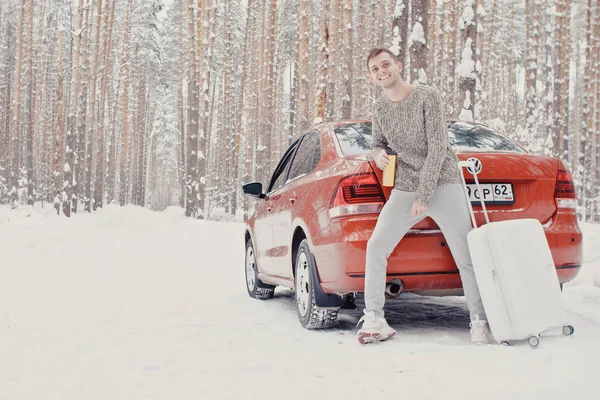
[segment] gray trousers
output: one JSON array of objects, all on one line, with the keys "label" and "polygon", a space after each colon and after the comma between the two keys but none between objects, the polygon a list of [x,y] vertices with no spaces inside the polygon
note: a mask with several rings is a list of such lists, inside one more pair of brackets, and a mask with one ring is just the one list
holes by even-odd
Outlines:
[{"label": "gray trousers", "polygon": [[467,234],[471,229],[471,222],[463,188],[461,184],[447,184],[436,189],[426,212],[414,218],[410,214],[415,196],[415,192],[406,192],[393,189],[392,194],[382,210],[372,235],[367,244],[365,285],[364,296],[367,311],[374,311],[376,315],[384,316],[383,310],[385,299],[384,295],[386,280],[387,260],[399,242],[403,238],[413,225],[428,216],[436,222],[443,234],[460,273],[466,301],[470,311],[471,321],[477,316],[482,320],[486,319],[485,313],[475,276],[467,242]]}]

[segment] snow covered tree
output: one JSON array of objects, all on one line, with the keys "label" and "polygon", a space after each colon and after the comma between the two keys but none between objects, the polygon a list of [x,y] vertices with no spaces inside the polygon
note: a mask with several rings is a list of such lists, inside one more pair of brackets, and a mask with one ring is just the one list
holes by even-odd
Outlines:
[{"label": "snow covered tree", "polygon": [[94,193],[94,209],[103,207],[104,203],[106,171],[106,111],[107,107],[106,103],[108,86],[108,79],[110,68],[109,64],[112,45],[112,36],[115,17],[116,0],[107,0],[104,11],[103,40],[103,45],[102,56],[103,60],[101,72],[100,97],[99,102],[98,139],[96,175],[96,183]]},{"label": "snow covered tree", "polygon": [[531,134],[535,134],[536,124],[536,106],[537,100],[536,96],[537,80],[537,76],[538,64],[537,66],[539,43],[540,38],[539,31],[539,6],[540,0],[526,0],[526,17],[527,21],[526,26],[526,65],[525,69],[526,79],[526,100],[527,112],[526,110],[527,131]]},{"label": "snow covered tree", "polygon": [[195,25],[194,0],[188,0],[188,54],[187,99],[187,147],[188,151],[187,155],[186,190],[186,216],[196,217],[198,214],[199,187],[198,160],[198,94],[197,90],[195,65],[196,61],[196,45],[195,41],[196,35]]},{"label": "snow covered tree", "polygon": [[[327,101],[327,84],[329,61],[329,28],[328,19],[322,17],[321,22],[319,40],[319,47],[320,51],[318,61],[320,68],[318,73],[317,82],[315,93],[316,103],[314,108],[315,114],[313,120],[316,124],[324,121]],[[328,11],[329,2],[326,0],[321,0],[321,8],[324,12],[323,15],[328,15],[327,9]]]},{"label": "snow covered tree", "polygon": [[79,86],[80,68],[80,57],[81,35],[83,31],[83,0],[78,0],[78,4],[76,14],[76,30],[73,34],[74,38],[74,45],[72,53],[71,76],[69,110],[66,129],[67,129],[65,140],[66,144],[63,173],[64,171],[63,193],[63,213],[69,218],[72,212],[77,212],[77,205],[78,201],[77,192],[77,178],[76,141],[76,119],[78,107],[79,94],[78,90]]},{"label": "snow covered tree", "polygon": [[352,21],[353,13],[352,0],[344,0],[342,6],[342,19],[341,52],[342,56],[340,68],[340,100],[341,118],[346,119],[351,118],[352,112],[351,108],[353,95],[352,78],[352,70],[353,48],[352,40],[353,34]]},{"label": "snow covered tree", "polygon": [[474,0],[464,0],[464,5],[460,23],[460,28],[462,32],[463,44],[460,63],[457,68],[457,72],[459,79],[460,96],[461,99],[459,105],[463,107],[458,115],[459,119],[467,121],[474,121],[475,117],[474,111],[475,107],[476,71],[475,72],[476,58],[476,32],[477,34],[476,16],[473,8],[474,4]]},{"label": "snow covered tree", "polygon": [[298,94],[299,100],[297,127],[301,130],[309,126],[309,90],[308,65],[309,35],[308,15],[309,11],[309,0],[300,0],[299,7],[299,28],[298,35],[299,39],[298,64],[299,88]]},{"label": "snow covered tree", "polygon": [[23,96],[22,75],[23,63],[23,49],[25,14],[26,0],[21,0],[19,6],[18,29],[17,27],[16,60],[15,74],[14,83],[15,93],[13,106],[14,112],[14,126],[12,139],[12,166],[10,186],[13,192],[18,185],[18,178],[20,173],[22,154],[22,128],[21,124]]},{"label": "snow covered tree", "polygon": [[409,40],[411,63],[410,67],[411,69],[410,78],[411,82],[423,84],[429,83],[426,73],[427,69],[427,39],[426,35],[428,31],[428,6],[429,0],[413,0],[412,5],[412,21],[413,23]]},{"label": "snow covered tree", "polygon": [[570,49],[570,1],[566,0],[556,0],[555,27],[554,54],[554,86],[553,91],[554,95],[553,104],[553,131],[554,151],[560,157],[568,161],[570,159],[569,154],[569,89]]}]

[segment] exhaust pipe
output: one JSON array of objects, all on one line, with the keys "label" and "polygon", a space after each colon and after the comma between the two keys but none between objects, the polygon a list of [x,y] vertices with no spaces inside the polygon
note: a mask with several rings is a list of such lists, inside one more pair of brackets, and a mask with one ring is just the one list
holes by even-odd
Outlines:
[{"label": "exhaust pipe", "polygon": [[394,279],[386,283],[385,290],[385,297],[388,298],[395,298],[399,296],[402,292],[403,291],[404,283],[402,280],[398,279]]}]

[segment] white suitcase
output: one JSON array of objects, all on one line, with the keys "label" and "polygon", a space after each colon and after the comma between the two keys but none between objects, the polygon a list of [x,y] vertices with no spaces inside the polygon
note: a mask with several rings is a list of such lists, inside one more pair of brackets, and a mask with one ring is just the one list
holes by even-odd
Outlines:
[{"label": "white suitcase", "polygon": [[507,344],[515,340],[527,340],[532,347],[539,345],[539,335],[552,329],[562,327],[563,334],[569,335],[574,332],[573,327],[565,324],[566,316],[560,285],[549,246],[541,223],[535,219],[523,219],[494,222],[490,223],[483,199],[481,203],[486,223],[478,228],[466,188],[466,183],[462,173],[462,167],[466,167],[473,176],[478,189],[479,187],[475,166],[470,159],[459,162],[461,177],[474,228],[467,236],[475,274],[493,338],[500,343]]}]

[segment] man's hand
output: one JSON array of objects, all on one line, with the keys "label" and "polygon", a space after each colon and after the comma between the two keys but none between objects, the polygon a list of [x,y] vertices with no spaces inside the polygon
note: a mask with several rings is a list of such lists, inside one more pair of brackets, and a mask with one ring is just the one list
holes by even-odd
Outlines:
[{"label": "man's hand", "polygon": [[383,170],[389,163],[390,162],[388,156],[387,152],[386,150],[382,150],[375,154],[374,159],[375,162],[378,167],[379,168]]},{"label": "man's hand", "polygon": [[425,205],[421,203],[415,202],[412,207],[411,212],[411,216],[414,217],[418,216],[422,214],[427,211],[428,207]]}]

